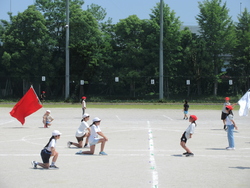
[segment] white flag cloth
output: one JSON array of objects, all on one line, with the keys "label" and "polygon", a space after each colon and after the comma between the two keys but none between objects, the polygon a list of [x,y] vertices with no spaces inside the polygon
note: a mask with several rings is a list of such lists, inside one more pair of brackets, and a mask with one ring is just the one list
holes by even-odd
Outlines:
[{"label": "white flag cloth", "polygon": [[248,116],[248,112],[250,108],[250,90],[247,91],[249,92],[246,92],[244,96],[238,101],[238,103],[240,106],[239,112],[239,116]]}]

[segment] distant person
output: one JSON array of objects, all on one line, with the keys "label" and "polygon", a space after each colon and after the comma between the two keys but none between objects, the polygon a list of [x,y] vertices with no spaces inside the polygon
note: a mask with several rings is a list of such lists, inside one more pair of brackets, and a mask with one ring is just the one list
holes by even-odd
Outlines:
[{"label": "distant person", "polygon": [[85,113],[82,117],[81,123],[75,134],[76,138],[78,142],[79,143],[75,143],[70,141],[67,143],[68,148],[69,147],[72,145],[77,146],[75,147],[82,148],[83,146],[83,140],[85,136],[86,138],[86,139],[84,147],[89,147],[88,140],[88,138],[90,134],[90,129],[88,123],[87,125],[87,121],[88,121],[90,117],[89,114]]},{"label": "distant person", "polygon": [[45,96],[45,91],[42,91],[41,96],[40,94],[40,99],[43,105],[44,101],[45,103],[46,94]]},{"label": "distant person", "polygon": [[186,145],[188,139],[192,138],[193,133],[194,135],[194,130],[196,126],[197,126],[195,120],[196,122],[197,118],[195,115],[190,115],[189,120],[190,124],[191,123],[186,130],[182,135],[180,144],[185,151],[186,149],[186,152],[182,154],[185,155],[187,156],[185,157],[193,156],[195,155],[191,152],[191,151]]},{"label": "distant person", "polygon": [[[52,133],[52,136],[49,141],[41,152],[40,154],[42,159],[43,163],[38,162],[34,161],[31,162],[33,168],[37,168],[37,165],[42,167],[46,169],[52,168],[50,169],[58,169],[58,168],[55,164],[58,157],[58,153],[55,148],[57,140],[59,139],[61,134],[58,130],[54,130]],[[53,156],[51,165],[49,165],[49,160],[51,156],[52,158]]]},{"label": "distant person", "polygon": [[226,106],[227,115],[226,116],[225,123],[227,127],[227,135],[228,139],[229,147],[226,147],[227,150],[234,150],[235,148],[234,139],[234,135],[233,133],[234,127],[237,131],[238,127],[236,125],[234,120],[233,119],[233,111],[232,113],[233,107],[231,105],[227,105],[229,106]]},{"label": "distant person", "polygon": [[183,117],[184,121],[186,119],[187,121],[188,117],[187,113],[188,114],[189,105],[187,100],[185,100],[183,107],[185,107],[183,109],[184,115],[184,119]]},{"label": "distant person", "polygon": [[[93,122],[90,126],[91,128],[91,132],[89,137],[90,151],[83,151],[81,150],[75,154],[86,154],[93,155],[95,151],[95,148],[96,144],[101,143],[101,148],[99,154],[100,155],[107,155],[104,151],[105,144],[108,140],[108,138],[102,133],[99,124],[100,126],[101,119],[100,119],[97,117],[96,116],[93,120]],[[99,138],[100,135],[103,138]]]},{"label": "distant person", "polygon": [[54,120],[52,116],[51,115],[50,116],[51,112],[50,110],[46,110],[45,114],[43,116],[43,120],[44,128],[49,128],[51,126],[51,122]]},{"label": "distant person", "polygon": [[86,98],[84,95],[82,98],[82,103],[81,101],[82,107],[82,114],[85,114],[86,106],[86,100],[85,102]]}]

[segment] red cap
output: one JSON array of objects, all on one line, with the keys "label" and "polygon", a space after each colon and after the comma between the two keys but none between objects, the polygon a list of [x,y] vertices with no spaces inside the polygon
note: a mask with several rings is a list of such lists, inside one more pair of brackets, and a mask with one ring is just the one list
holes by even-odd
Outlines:
[{"label": "red cap", "polygon": [[227,106],[225,107],[231,110],[233,110],[233,107],[231,105],[229,105]]},{"label": "red cap", "polygon": [[229,97],[225,97],[225,100],[229,101],[231,99]]},{"label": "red cap", "polygon": [[190,115],[190,119],[191,118],[195,121],[198,119],[197,116],[193,115]]},{"label": "red cap", "polygon": [[42,93],[45,93],[45,91],[42,91]]},{"label": "red cap", "polygon": [[85,95],[84,97],[83,95],[82,99],[86,99]]}]

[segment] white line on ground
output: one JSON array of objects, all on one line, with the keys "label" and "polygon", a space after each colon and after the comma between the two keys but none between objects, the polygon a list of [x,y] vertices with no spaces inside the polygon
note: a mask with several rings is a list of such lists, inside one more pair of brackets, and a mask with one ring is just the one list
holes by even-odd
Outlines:
[{"label": "white line on ground", "polygon": [[162,116],[164,117],[172,121],[173,121],[173,119],[165,115]]},{"label": "white line on ground", "polygon": [[0,123],[0,125],[4,125],[12,122],[15,120],[11,120],[6,122]]},{"label": "white line on ground", "polygon": [[150,162],[152,173],[152,182],[153,186],[151,187],[157,188],[158,186],[158,173],[156,169],[156,164],[154,154],[154,147],[153,136],[151,128],[150,123],[151,122],[147,121],[148,127],[149,144],[150,156],[149,162]]},{"label": "white line on ground", "polygon": [[121,120],[117,114],[116,117],[120,122]]}]

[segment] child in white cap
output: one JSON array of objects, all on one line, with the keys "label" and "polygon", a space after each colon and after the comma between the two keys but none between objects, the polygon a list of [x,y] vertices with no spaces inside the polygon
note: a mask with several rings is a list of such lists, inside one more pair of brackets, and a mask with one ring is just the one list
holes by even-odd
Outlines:
[{"label": "child in white cap", "polygon": [[51,122],[54,120],[52,116],[51,115],[50,116],[51,112],[50,110],[46,110],[45,114],[43,116],[43,120],[44,128],[49,128],[50,125],[51,127]]},{"label": "child in white cap", "polygon": [[[89,137],[90,151],[83,151],[81,150],[75,154],[88,154],[93,155],[95,151],[95,148],[96,144],[101,143],[101,148],[99,154],[100,155],[107,155],[104,151],[105,144],[108,140],[108,138],[102,133],[99,124],[100,126],[101,119],[97,117],[96,116],[93,120],[93,122],[90,126],[91,128],[91,132]],[[100,135],[103,138],[99,138]]]},{"label": "child in white cap", "polygon": [[72,145],[73,145],[79,148],[82,148],[83,138],[86,137],[86,139],[84,147],[89,147],[88,142],[88,138],[90,134],[90,129],[88,123],[87,125],[87,121],[88,121],[90,116],[88,115],[90,114],[85,113],[82,117],[81,123],[75,134],[76,138],[78,142],[79,143],[75,143],[70,141],[67,143],[68,148],[69,147]]},{"label": "child in white cap", "polygon": [[[43,161],[43,163],[38,162],[34,161],[31,162],[33,168],[37,168],[37,164],[38,165],[44,168],[49,169],[49,168],[58,169],[58,168],[55,164],[58,157],[58,152],[55,150],[56,142],[60,137],[61,133],[57,130],[55,130],[52,132],[52,136],[49,141],[41,152],[40,154]],[[51,165],[49,165],[49,161],[50,157],[53,157]]]}]

